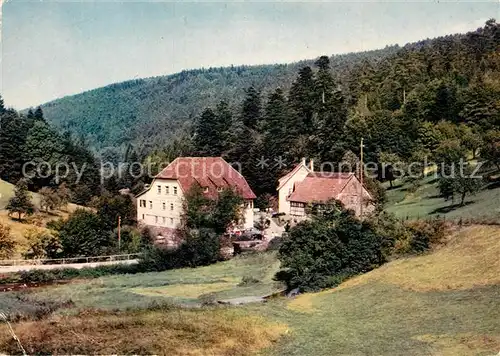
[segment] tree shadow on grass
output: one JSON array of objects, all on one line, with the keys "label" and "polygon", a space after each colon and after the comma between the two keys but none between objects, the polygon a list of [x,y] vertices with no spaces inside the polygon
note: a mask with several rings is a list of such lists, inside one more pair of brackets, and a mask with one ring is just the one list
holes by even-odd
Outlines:
[{"label": "tree shadow on grass", "polygon": [[394,190],[396,190],[402,188],[404,184],[395,184],[392,186],[390,186],[386,188],[387,191]]},{"label": "tree shadow on grass", "polygon": [[487,184],[485,188],[489,190],[496,189],[496,188],[500,188],[500,180]]},{"label": "tree shadow on grass", "polygon": [[443,214],[448,213],[450,212],[474,203],[474,201],[468,201],[461,205],[459,203],[450,205],[448,206],[437,208],[430,213],[432,214]]}]

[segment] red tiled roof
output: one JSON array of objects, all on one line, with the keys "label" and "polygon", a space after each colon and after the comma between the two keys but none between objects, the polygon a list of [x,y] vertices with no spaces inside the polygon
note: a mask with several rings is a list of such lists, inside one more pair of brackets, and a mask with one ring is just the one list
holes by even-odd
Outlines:
[{"label": "red tiled roof", "polygon": [[302,182],[298,183],[295,189],[288,198],[288,201],[307,203],[312,202],[324,202],[330,199],[336,199],[343,190],[349,181],[354,177],[353,173],[314,172],[313,172],[308,174],[308,175]]},{"label": "red tiled roof", "polygon": [[244,177],[223,159],[220,157],[178,157],[159,173],[155,179],[173,179],[178,180],[183,191],[187,192],[195,182],[204,188],[208,188],[207,196],[214,198],[218,195],[217,188],[222,188],[230,186],[236,189],[244,199],[255,199],[256,197]]}]

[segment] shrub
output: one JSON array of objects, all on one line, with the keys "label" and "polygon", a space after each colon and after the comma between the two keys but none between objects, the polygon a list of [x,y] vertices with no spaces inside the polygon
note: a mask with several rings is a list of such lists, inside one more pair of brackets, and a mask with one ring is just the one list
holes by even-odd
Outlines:
[{"label": "shrub", "polygon": [[29,228],[24,234],[25,240],[26,238],[28,244],[28,248],[23,254],[24,258],[32,259],[57,258],[62,251],[60,242],[58,238],[47,231],[40,230],[33,228]]},{"label": "shrub", "polygon": [[191,231],[182,244],[176,249],[166,249],[152,246],[145,249],[140,261],[140,265],[139,269],[142,271],[161,271],[169,269],[187,267],[193,267],[202,266],[217,262],[220,258],[219,249],[220,251],[220,238],[210,230],[200,230],[198,231]]},{"label": "shrub", "polygon": [[16,243],[14,239],[10,233],[10,227],[8,226],[2,225],[0,222],[0,259],[6,259],[10,258],[14,254],[16,245]]},{"label": "shrub", "polygon": [[[136,228],[132,226],[126,226],[122,226],[120,232],[120,236],[121,244],[119,253],[138,253],[143,247],[143,240],[141,232]],[[118,229],[113,230],[113,236],[112,238],[114,241],[118,241]]]},{"label": "shrub", "polygon": [[36,282],[41,283],[47,283],[56,280],[56,276],[52,271],[48,270],[42,270],[32,269],[34,270],[22,271],[20,274],[20,280],[25,283],[32,283]]},{"label": "shrub", "polygon": [[382,249],[382,253],[385,259],[389,259],[393,255],[409,253],[412,250],[410,245],[413,238],[413,235],[405,225],[392,214],[386,212],[382,212],[379,214],[373,215],[367,220],[371,225],[375,232],[381,237]]},{"label": "shrub", "polygon": [[319,289],[334,286],[340,279],[360,273],[367,272],[386,261],[382,252],[382,237],[377,234],[370,223],[357,220],[351,213],[339,208],[338,204],[333,204],[321,210],[321,215],[317,216],[310,221],[304,221],[290,229],[289,236],[283,242],[279,250],[278,256],[287,273],[277,274],[278,279],[287,283],[288,288],[299,288],[306,291]]},{"label": "shrub", "polygon": [[406,226],[412,235],[410,246],[410,252],[419,253],[426,251],[433,245],[441,244],[445,238],[447,227],[444,220],[438,218],[430,220],[419,220],[406,222]]},{"label": "shrub", "polygon": [[267,249],[269,251],[273,251],[278,250],[286,237],[286,233],[281,236],[275,237],[269,241]]},{"label": "shrub", "polygon": [[54,228],[58,231],[63,251],[65,257],[92,256],[107,254],[115,250],[116,240],[112,239],[112,234],[108,231],[99,216],[92,212],[82,209],[78,209],[69,217],[67,221],[55,223],[50,226]]}]

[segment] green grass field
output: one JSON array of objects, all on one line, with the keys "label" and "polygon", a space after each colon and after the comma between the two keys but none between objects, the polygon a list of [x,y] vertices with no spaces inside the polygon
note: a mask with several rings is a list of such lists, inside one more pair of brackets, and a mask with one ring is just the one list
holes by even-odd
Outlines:
[{"label": "green grass field", "polygon": [[[4,293],[0,294],[0,309],[10,313],[23,313],[27,299],[35,305],[42,305],[46,302],[53,302],[63,304],[71,301],[73,305],[70,309],[61,309],[60,313],[70,313],[89,308],[95,308],[113,310],[140,307],[144,308],[156,303],[170,302],[188,306],[195,306],[202,302],[217,299],[224,299],[248,296],[261,296],[273,293],[282,289],[282,285],[271,280],[279,267],[279,263],[273,253],[267,253],[240,257],[210,266],[193,269],[189,268],[160,272],[145,273],[130,275],[117,275],[52,287],[32,290],[21,301],[17,292]],[[245,277],[252,277],[257,280],[255,284],[240,285]]]},{"label": "green grass field", "polygon": [[[0,181],[0,210],[5,209],[6,206],[9,200],[13,195],[14,197],[14,185],[5,181],[1,180]],[[34,204],[39,205],[40,199],[39,195],[36,193],[31,193],[33,201]]]},{"label": "green grass field", "polygon": [[415,193],[408,192],[408,185],[402,185],[396,183],[395,188],[387,190],[388,203],[386,205],[386,210],[403,219],[409,218],[409,219],[433,217],[439,216],[454,220],[463,219],[480,219],[484,221],[488,220],[500,223],[500,184],[490,183],[484,186],[477,194],[466,197],[465,205],[461,207],[456,205],[460,201],[445,201],[439,194],[437,186],[437,181],[431,177],[424,179],[422,184]]},{"label": "green grass field", "polygon": [[[155,302],[194,303],[207,293],[236,296],[258,294],[277,290],[271,278],[278,267],[275,254],[252,255],[205,267],[135,275],[121,275],[25,292],[0,293],[0,308],[28,308],[34,304],[57,300],[74,302],[73,306],[59,310],[47,319],[14,323],[14,329],[30,353],[156,353],[174,355],[202,355],[207,353],[218,355],[247,355],[257,353],[266,355],[495,355],[500,349],[500,229],[494,226],[471,226],[454,233],[447,245],[430,254],[393,261],[369,273],[350,279],[337,288],[317,293],[304,294],[294,299],[279,298],[239,307],[206,307],[185,309],[177,307],[148,310],[141,309]],[[0,328],[0,351],[16,352],[15,345],[5,330]],[[246,276],[253,276],[261,281],[253,286],[239,287],[239,282]],[[89,308],[106,310],[99,313],[86,311],[75,316],[76,311]]]},{"label": "green grass field", "polygon": [[9,200],[14,194],[14,186],[11,184],[2,180],[0,180],[0,210],[5,208]]}]

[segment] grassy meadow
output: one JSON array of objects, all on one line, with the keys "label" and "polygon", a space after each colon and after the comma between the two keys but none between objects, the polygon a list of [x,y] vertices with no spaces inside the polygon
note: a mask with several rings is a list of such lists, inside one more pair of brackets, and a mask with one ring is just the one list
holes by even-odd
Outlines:
[{"label": "grassy meadow", "polygon": [[451,201],[446,201],[440,197],[436,179],[431,176],[424,179],[420,187],[414,192],[409,192],[409,184],[402,184],[397,181],[391,190],[386,183],[388,201],[386,205],[386,210],[395,214],[398,218],[407,219],[405,218],[414,219],[440,216],[449,219],[457,220],[461,219],[491,221],[500,223],[500,184],[497,182],[487,184],[478,192],[474,195],[466,197],[465,206],[458,206],[459,200]]},{"label": "grassy meadow", "polygon": [[[500,229],[494,226],[470,226],[453,233],[447,244],[428,254],[396,260],[366,274],[350,279],[335,289],[301,295],[294,299],[276,298],[267,302],[234,307],[194,306],[208,295],[219,297],[263,294],[278,289],[271,278],[279,266],[274,254],[252,255],[205,267],[135,275],[110,276],[88,281],[78,281],[67,285],[0,294],[0,309],[25,309],[31,305],[47,305],[50,300],[59,300],[61,307],[52,314],[37,321],[19,321],[12,325],[28,353],[154,353],[174,355],[246,355],[250,354],[281,355],[495,355],[500,349]],[[0,333],[0,350],[11,353],[18,352],[5,327]],[[252,285],[239,285],[247,275],[259,280]]]},{"label": "grassy meadow", "polygon": [[[37,211],[34,215],[24,218],[20,221],[14,218],[8,216],[8,212],[5,208],[9,200],[14,194],[14,185],[13,185],[0,179],[0,224],[10,227],[10,232],[17,242],[17,249],[12,259],[21,258],[21,254],[27,249],[26,242],[24,235],[28,229],[45,230],[45,227],[48,222],[62,217],[65,218],[72,212],[81,206],[70,203],[63,209],[47,213],[43,211]],[[31,193],[33,203],[38,210],[40,206],[40,196],[36,193]]]},{"label": "grassy meadow", "polygon": [[[282,290],[283,286],[272,279],[279,267],[279,263],[273,253],[237,257],[229,261],[195,269],[191,268],[127,275],[114,275],[46,288],[34,289],[28,293],[9,292],[0,294],[0,310],[17,315],[22,315],[27,301],[36,306],[43,306],[50,302],[66,306],[56,312],[62,314],[69,314],[88,309],[124,310],[128,308],[146,308],[153,305],[168,303],[173,303],[189,307],[195,307],[203,303],[223,299],[257,295],[262,296]],[[248,277],[253,277],[253,283],[244,283]],[[19,295],[24,295],[20,300]]]}]

